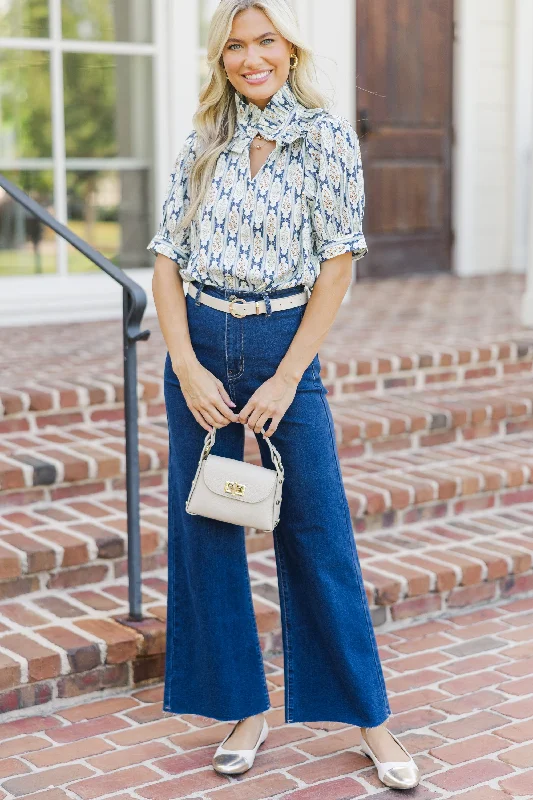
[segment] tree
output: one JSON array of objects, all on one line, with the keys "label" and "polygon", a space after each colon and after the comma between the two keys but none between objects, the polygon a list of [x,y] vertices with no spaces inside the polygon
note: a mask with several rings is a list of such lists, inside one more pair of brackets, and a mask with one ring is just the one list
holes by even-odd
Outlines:
[{"label": "tree", "polygon": [[[115,127],[116,89],[116,56],[104,54],[65,53],[63,67],[66,157],[104,157],[117,155],[117,139]],[[52,156],[51,99],[49,55],[41,50],[0,50],[0,142],[10,143],[6,156],[27,158]],[[113,3],[108,0],[62,0],[63,35],[67,38],[79,38],[78,28],[80,24],[93,26],[93,38],[108,39],[114,36]],[[48,35],[48,0],[13,0],[0,15],[0,29],[11,35]],[[92,198],[99,174],[95,171],[79,171],[68,175],[69,196],[73,207],[78,200],[83,207],[86,221],[92,220]],[[51,197],[53,188],[50,171],[25,173],[21,170],[20,185],[42,202]]]}]

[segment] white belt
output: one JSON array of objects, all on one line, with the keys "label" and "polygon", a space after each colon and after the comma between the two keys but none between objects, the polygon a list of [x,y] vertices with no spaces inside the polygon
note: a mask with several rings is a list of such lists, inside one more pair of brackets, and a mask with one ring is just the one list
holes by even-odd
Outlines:
[{"label": "white belt", "polygon": [[[233,316],[239,318],[249,315],[266,313],[266,305],[264,300],[247,301],[243,298],[238,298],[233,294],[226,300],[201,292],[200,297],[200,302],[213,308],[229,313]],[[303,305],[309,301],[308,292],[306,290],[284,297],[270,299],[271,311],[277,311]],[[192,298],[196,298],[198,293],[197,287],[192,283],[188,283],[185,294],[190,294]]]}]

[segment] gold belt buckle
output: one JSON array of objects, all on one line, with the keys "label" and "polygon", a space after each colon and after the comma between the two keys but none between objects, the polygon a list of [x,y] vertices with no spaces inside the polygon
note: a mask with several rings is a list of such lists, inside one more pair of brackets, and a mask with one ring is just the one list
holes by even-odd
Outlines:
[{"label": "gold belt buckle", "polygon": [[233,306],[234,303],[246,304],[246,300],[243,298],[238,298],[233,294],[229,299],[230,303],[229,312],[233,317],[240,318],[246,316],[246,313],[237,313]]}]

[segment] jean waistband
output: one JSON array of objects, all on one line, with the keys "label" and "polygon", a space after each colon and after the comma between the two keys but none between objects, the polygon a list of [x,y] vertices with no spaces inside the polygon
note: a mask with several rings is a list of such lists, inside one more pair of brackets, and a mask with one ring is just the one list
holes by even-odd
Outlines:
[{"label": "jean waistband", "polygon": [[231,295],[253,301],[262,299],[267,295],[269,299],[278,298],[300,293],[306,289],[305,284],[300,284],[296,286],[283,289],[258,291],[243,289],[237,289],[217,287],[213,285],[194,280],[191,283],[198,289],[207,294],[224,299],[228,299]]}]

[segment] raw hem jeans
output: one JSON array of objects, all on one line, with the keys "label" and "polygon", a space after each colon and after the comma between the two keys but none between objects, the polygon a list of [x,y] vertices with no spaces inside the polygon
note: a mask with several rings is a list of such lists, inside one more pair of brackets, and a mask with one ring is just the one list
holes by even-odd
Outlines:
[{"label": "raw hem jeans", "polygon": [[[362,577],[340,467],[332,417],[317,355],[303,374],[293,400],[271,438],[281,455],[285,473],[279,522],[273,533],[280,601],[285,678],[285,722],[336,721],[370,728],[383,723],[391,713]],[[189,411],[167,354],[164,384],[170,443],[169,468],[169,583],[164,711],[202,715],[219,720],[236,720],[268,710],[270,705],[250,587],[243,527],[187,513],[184,508],[207,432]],[[196,302],[189,294],[185,297],[191,341],[198,361],[223,382],[239,413],[258,386],[273,376],[301,322],[306,306],[240,318]],[[213,454],[243,460],[245,426],[236,422],[217,429]],[[206,293],[227,299],[232,294],[252,300],[263,298],[262,293],[203,287]],[[256,435],[264,467],[273,468],[269,449],[261,433]],[[286,296],[304,288],[299,287],[271,292],[269,298]]]}]

